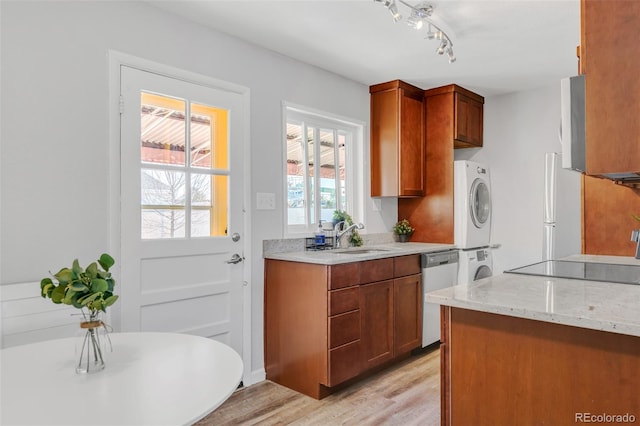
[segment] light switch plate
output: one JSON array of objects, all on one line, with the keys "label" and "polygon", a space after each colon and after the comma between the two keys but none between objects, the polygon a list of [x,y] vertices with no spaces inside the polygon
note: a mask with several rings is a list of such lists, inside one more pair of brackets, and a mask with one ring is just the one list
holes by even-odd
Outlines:
[{"label": "light switch plate", "polygon": [[381,202],[382,200],[378,198],[373,198],[372,201],[372,210],[378,212],[382,210],[382,206]]},{"label": "light switch plate", "polygon": [[275,210],[275,193],[256,193],[256,210]]}]

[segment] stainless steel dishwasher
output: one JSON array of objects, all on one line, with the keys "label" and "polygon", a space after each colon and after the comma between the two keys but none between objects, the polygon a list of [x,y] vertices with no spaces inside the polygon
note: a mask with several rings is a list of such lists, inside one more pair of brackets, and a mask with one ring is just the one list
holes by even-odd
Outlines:
[{"label": "stainless steel dishwasher", "polygon": [[[422,274],[423,294],[440,289],[457,285],[458,265],[459,254],[458,250],[449,250],[422,254]],[[425,302],[423,296],[423,328],[422,347],[425,347],[440,340],[440,305]]]}]

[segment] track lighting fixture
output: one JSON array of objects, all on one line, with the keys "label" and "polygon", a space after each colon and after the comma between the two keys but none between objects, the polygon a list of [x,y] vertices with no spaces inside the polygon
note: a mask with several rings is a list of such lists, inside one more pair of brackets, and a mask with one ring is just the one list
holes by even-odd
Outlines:
[{"label": "track lighting fixture", "polygon": [[[438,55],[442,55],[446,52],[450,63],[456,62],[456,58],[453,52],[453,43],[448,35],[432,21],[431,17],[434,9],[433,6],[426,3],[422,3],[416,6],[410,4],[403,0],[398,0],[398,2],[410,9],[410,15],[406,23],[411,27],[417,30],[421,29],[425,23],[428,24],[428,31],[425,38],[431,40],[439,40],[440,44],[436,51]],[[374,0],[374,2],[382,3],[384,7],[388,9],[392,16],[394,22],[399,22],[402,17],[399,11],[395,0]]]}]

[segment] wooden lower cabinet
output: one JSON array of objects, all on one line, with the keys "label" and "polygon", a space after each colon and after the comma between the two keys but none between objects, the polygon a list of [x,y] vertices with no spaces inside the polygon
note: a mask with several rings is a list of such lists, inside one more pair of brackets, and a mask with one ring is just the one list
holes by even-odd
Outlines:
[{"label": "wooden lower cabinet", "polygon": [[394,356],[393,339],[393,280],[389,280],[360,286],[360,301],[363,331],[362,334],[362,343],[365,369],[372,368],[391,360]]},{"label": "wooden lower cabinet", "polygon": [[422,276],[420,274],[394,279],[394,352],[396,356],[409,352],[422,344]]},{"label": "wooden lower cabinet", "polygon": [[321,265],[267,259],[265,263],[265,370],[268,379],[320,400],[331,393],[334,388],[371,370],[393,362],[397,358],[420,346],[421,338],[422,310],[420,259],[419,254],[335,265]]},{"label": "wooden lower cabinet", "polygon": [[[601,415],[634,417],[633,424],[640,419],[640,393],[637,388],[640,381],[640,337],[626,335],[450,307],[442,307],[443,329],[441,351],[441,367],[442,425],[567,425],[590,422],[584,420],[589,416]],[[599,423],[613,424],[616,420]]]}]

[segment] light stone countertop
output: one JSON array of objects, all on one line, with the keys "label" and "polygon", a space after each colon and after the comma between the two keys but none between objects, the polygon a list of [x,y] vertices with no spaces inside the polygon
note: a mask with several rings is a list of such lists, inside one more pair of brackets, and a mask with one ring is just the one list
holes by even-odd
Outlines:
[{"label": "light stone countertop", "polygon": [[[425,297],[426,302],[448,306],[585,328],[636,336],[640,337],[640,285],[611,283],[584,280],[542,277],[507,273],[484,279],[468,284],[451,287],[427,293]],[[581,255],[574,255],[560,260],[639,265],[640,261],[632,257]]]},{"label": "light stone countertop", "polygon": [[399,256],[423,253],[442,251],[456,248],[451,244],[418,243],[408,242],[406,243],[393,243],[368,246],[354,247],[343,249],[316,251],[301,251],[274,253],[264,255],[265,259],[271,259],[307,263],[331,265],[345,263],[368,260],[372,260]]}]

